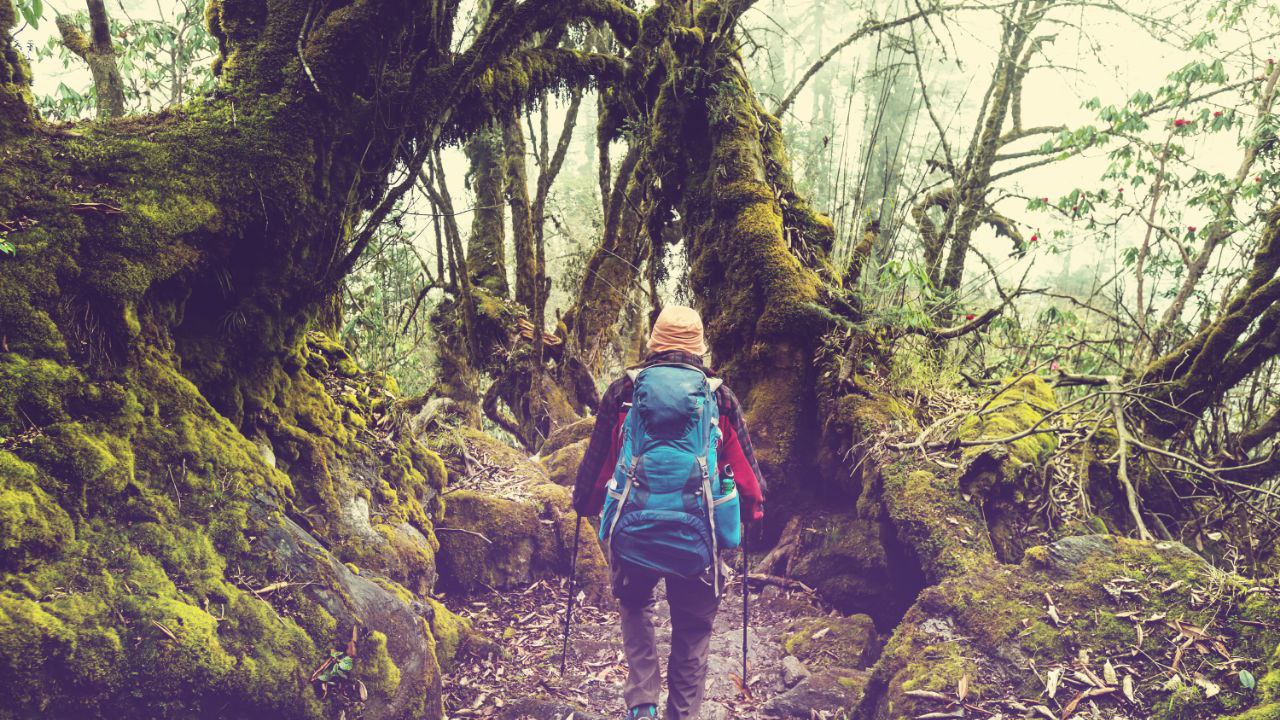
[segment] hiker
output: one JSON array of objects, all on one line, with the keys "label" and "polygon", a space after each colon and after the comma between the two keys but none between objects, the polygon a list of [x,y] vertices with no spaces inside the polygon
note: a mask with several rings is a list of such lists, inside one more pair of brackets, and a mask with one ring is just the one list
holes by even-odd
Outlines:
[{"label": "hiker", "polygon": [[671,654],[667,666],[668,695],[664,720],[697,719],[704,696],[710,638],[723,587],[718,550],[739,546],[743,523],[762,519],[764,480],[759,470],[737,398],[702,361],[707,350],[701,318],[693,308],[670,305],[661,311],[650,334],[647,359],[610,385],[602,398],[588,448],[577,474],[572,505],[581,518],[601,514],[600,537],[608,541],[612,591],[619,601],[623,639],[629,674],[623,691],[629,718],[656,718],[661,684],[653,619],[656,583],[664,578],[672,622]]}]

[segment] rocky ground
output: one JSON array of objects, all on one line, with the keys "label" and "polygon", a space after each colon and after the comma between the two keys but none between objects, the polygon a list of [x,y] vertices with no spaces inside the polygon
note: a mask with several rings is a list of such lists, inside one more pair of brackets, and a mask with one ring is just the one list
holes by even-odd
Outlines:
[{"label": "rocky ground", "polygon": [[[1275,720],[1280,717],[1280,587],[1223,572],[1177,542],[1141,542],[1101,533],[1046,539],[1015,554],[1006,519],[994,522],[960,490],[1019,477],[999,462],[978,461],[966,472],[899,462],[863,479],[868,487],[856,506],[833,518],[814,512],[793,534],[788,563],[754,558],[763,575],[751,577],[750,668],[745,685],[741,679],[741,580],[731,580],[715,626],[706,703],[700,720],[771,718],[913,720],[951,718],[1145,720]],[[582,440],[567,442],[545,458],[528,459],[475,433],[442,454],[453,476],[475,479],[463,489],[446,491],[440,541],[446,552],[437,589],[462,621],[444,678],[445,705],[449,718],[590,720],[622,717],[621,687],[626,674],[617,619],[610,604],[603,553],[585,529],[577,569],[585,602],[576,610],[568,667],[562,678],[558,671],[573,523],[566,485]],[[664,646],[670,635],[668,614],[660,601],[658,635]],[[881,635],[867,615],[840,613],[850,609],[877,614]],[[896,583],[889,593],[871,593],[879,583]]]},{"label": "rocky ground", "polygon": [[[449,718],[472,718],[586,720],[621,717],[624,710],[621,691],[626,672],[616,611],[588,605],[575,608],[568,666],[562,679],[559,672],[566,589],[563,583],[542,580],[516,592],[488,593],[446,601],[454,611],[469,619],[475,634],[496,642],[464,649],[453,671],[445,676],[446,708]],[[806,589],[752,580],[748,637],[749,676],[745,689],[740,679],[742,655],[742,603],[740,579],[731,581],[716,620],[702,720],[737,718],[843,718],[860,697],[877,640],[871,622],[866,616],[842,617],[830,612]],[[658,602],[658,634],[663,656],[667,652],[671,626],[665,602]]]}]

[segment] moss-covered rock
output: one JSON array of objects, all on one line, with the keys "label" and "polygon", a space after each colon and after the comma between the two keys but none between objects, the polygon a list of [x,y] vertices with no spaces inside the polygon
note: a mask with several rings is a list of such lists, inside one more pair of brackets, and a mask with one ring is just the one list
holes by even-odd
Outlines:
[{"label": "moss-covered rock", "polygon": [[[1243,668],[1264,679],[1276,668],[1280,630],[1269,621],[1280,609],[1274,594],[1216,570],[1177,543],[1147,543],[1104,536],[1078,536],[1033,549],[1020,566],[991,563],[927,588],[896,630],[875,667],[867,701],[860,710],[862,718],[910,718],[942,708],[934,701],[908,692],[916,689],[952,695],[966,675],[971,703],[996,712],[1018,699],[1034,698],[1054,709],[1066,704],[1077,692],[1075,685],[1064,686],[1053,700],[1045,697],[1044,675],[1051,670],[1082,671],[1087,658],[1088,671],[1103,678],[1107,661],[1116,669],[1118,685],[1126,674],[1133,678],[1138,705],[1127,707],[1120,691],[1094,700],[1105,709],[1113,705],[1134,718],[1215,718],[1275,702],[1260,682],[1257,692],[1244,689],[1236,674]],[[1165,687],[1175,665],[1188,691]],[[1197,680],[1212,682],[1222,690],[1211,699],[1195,684]],[[1239,660],[1228,663],[1221,652]]]},{"label": "moss-covered rock", "polygon": [[539,450],[539,454],[543,456],[552,456],[565,447],[576,444],[590,437],[596,421],[596,417],[585,417],[573,422],[559,427],[552,432]]},{"label": "moss-covered rock", "polygon": [[575,482],[578,470],[584,458],[589,440],[584,439],[563,447],[551,454],[540,459],[540,462],[551,481],[556,484],[572,488]]},{"label": "moss-covered rock", "polygon": [[[1036,465],[1042,463],[1057,446],[1057,436],[1041,423],[1045,415],[1057,409],[1057,401],[1053,390],[1044,379],[1033,373],[1016,380],[988,401],[985,407],[962,422],[956,432],[957,438],[966,441],[1002,441],[1031,430],[1031,434],[994,446],[1007,453],[1012,462],[1021,465]],[[972,457],[992,450],[992,446],[977,446],[966,449],[966,456]]]},{"label": "moss-covered rock", "polygon": [[910,604],[924,580],[915,561],[904,553],[894,539],[892,526],[876,518],[863,516],[853,511],[801,510],[796,520],[795,542],[786,570],[787,574],[816,589],[826,602],[845,613],[866,613],[884,628],[892,627]]},{"label": "moss-covered rock", "polygon": [[[442,551],[440,558],[441,585],[448,591],[467,592],[483,589],[504,590],[526,585],[536,579],[568,574],[575,521],[567,488],[543,482],[519,497],[500,497],[489,492],[461,490],[451,493],[443,523],[439,528]],[[578,579],[593,600],[602,600],[607,582],[607,567],[591,526],[585,525],[579,547]]]},{"label": "moss-covered rock", "polygon": [[883,470],[883,489],[882,500],[898,541],[906,546],[930,582],[967,573],[989,565],[995,557],[983,518],[976,506],[964,500],[954,473],[929,471],[904,460]]},{"label": "moss-covered rock", "polygon": [[841,616],[808,618],[794,622],[782,637],[784,651],[804,662],[807,667],[814,668],[833,666],[852,668],[864,668],[870,666],[878,650],[878,639],[874,623],[869,616],[860,614],[845,617]]}]

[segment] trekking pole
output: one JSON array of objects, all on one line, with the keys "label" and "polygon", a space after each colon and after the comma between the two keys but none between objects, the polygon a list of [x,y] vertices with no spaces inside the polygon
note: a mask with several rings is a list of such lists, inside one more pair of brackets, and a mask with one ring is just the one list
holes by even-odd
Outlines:
[{"label": "trekking pole", "polygon": [[576,564],[579,548],[580,531],[583,518],[579,513],[576,522],[572,553],[567,605],[564,628],[562,655],[560,666],[560,676],[563,677],[566,667],[570,633],[571,616],[575,599],[575,586]]},{"label": "trekking pole", "polygon": [[748,587],[749,565],[749,555],[747,539],[749,524],[745,524],[743,531],[743,541],[742,545],[743,555],[742,589],[743,611],[742,650],[743,655],[742,664],[742,680],[745,688],[748,681],[748,629],[749,613],[748,608],[749,592]]}]

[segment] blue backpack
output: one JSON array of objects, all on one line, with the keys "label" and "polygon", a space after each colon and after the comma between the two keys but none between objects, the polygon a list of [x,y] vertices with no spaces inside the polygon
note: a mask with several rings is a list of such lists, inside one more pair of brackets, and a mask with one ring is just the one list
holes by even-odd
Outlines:
[{"label": "blue backpack", "polygon": [[628,372],[634,384],[633,400],[624,421],[621,451],[603,506],[600,536],[621,560],[665,574],[690,578],[713,566],[717,594],[719,590],[718,549],[738,547],[742,539],[738,492],[730,477],[720,481],[716,453],[720,432],[716,392],[721,380],[708,377],[700,368],[681,364],[658,364]]}]

